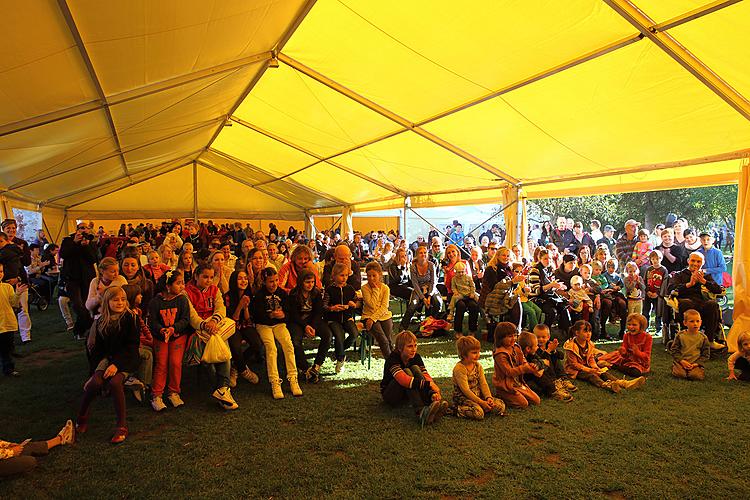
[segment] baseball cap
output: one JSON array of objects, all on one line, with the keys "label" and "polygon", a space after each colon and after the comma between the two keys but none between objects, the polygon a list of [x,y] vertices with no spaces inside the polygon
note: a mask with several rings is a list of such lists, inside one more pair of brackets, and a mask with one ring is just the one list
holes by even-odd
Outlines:
[{"label": "baseball cap", "polygon": [[699,238],[703,238],[705,236],[713,236],[712,234],[704,230],[700,232],[699,237]]},{"label": "baseball cap", "polygon": [[640,226],[639,225],[641,224],[633,219],[629,219],[625,222],[625,226],[632,225]]},{"label": "baseball cap", "polygon": [[603,229],[604,232],[610,231],[614,232],[614,228],[613,226],[608,224],[609,225],[605,225]]}]

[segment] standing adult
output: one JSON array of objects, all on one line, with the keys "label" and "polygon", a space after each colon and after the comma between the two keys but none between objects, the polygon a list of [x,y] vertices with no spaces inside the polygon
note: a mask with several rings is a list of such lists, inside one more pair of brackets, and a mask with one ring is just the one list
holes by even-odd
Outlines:
[{"label": "standing adult", "polygon": [[557,227],[549,234],[550,242],[553,243],[557,248],[560,253],[564,252],[566,249],[571,250],[571,245],[573,242],[573,236],[572,231],[566,228],[566,217],[558,217],[556,221]]},{"label": "standing adult", "polygon": [[573,228],[573,240],[571,246],[571,253],[578,255],[581,248],[584,247],[588,247],[590,251],[590,255],[593,255],[596,246],[595,241],[591,235],[583,230],[583,226],[581,222],[575,222]]},{"label": "standing adult", "polygon": [[93,235],[89,235],[87,226],[82,223],[77,226],[76,232],[64,238],[61,244],[59,255],[63,262],[61,272],[61,281],[65,283],[65,291],[70,300],[76,315],[76,319],[73,331],[74,338],[81,340],[85,339],[92,321],[88,311],[85,307],[85,298],[88,294],[89,284],[96,277],[95,265],[97,261],[96,247],[92,243]]},{"label": "standing adult", "polygon": [[[20,266],[17,271],[6,269],[4,280],[14,286],[18,283],[28,284],[28,279],[25,268],[31,264],[31,254],[29,244],[24,240],[17,237],[17,225],[15,219],[6,219],[1,223],[2,231],[6,233],[9,243],[15,245],[21,250],[20,261]],[[20,336],[23,344],[31,341],[31,319],[29,315],[28,300],[28,290],[24,290],[19,298],[21,309],[17,314]]]},{"label": "standing adult", "polygon": [[615,246],[615,255],[619,263],[619,268],[624,270],[626,265],[632,258],[634,248],[638,240],[637,237],[637,232],[639,223],[633,219],[628,219],[625,224],[625,233],[620,236]]}]

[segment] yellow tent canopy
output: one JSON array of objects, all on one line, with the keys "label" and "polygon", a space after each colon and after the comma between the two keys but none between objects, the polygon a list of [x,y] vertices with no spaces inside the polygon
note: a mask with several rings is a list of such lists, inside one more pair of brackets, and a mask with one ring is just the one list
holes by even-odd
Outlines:
[{"label": "yellow tent canopy", "polygon": [[750,2],[691,0],[454,1],[276,0],[7,1],[0,24],[4,37],[0,60],[0,185],[5,213],[13,206],[41,207],[52,233],[64,232],[65,224],[76,218],[115,219],[168,215],[307,220],[311,215],[397,208],[464,204],[517,199],[519,188],[527,199],[720,184],[737,182],[742,159],[750,156],[750,56],[744,31],[750,20]]}]

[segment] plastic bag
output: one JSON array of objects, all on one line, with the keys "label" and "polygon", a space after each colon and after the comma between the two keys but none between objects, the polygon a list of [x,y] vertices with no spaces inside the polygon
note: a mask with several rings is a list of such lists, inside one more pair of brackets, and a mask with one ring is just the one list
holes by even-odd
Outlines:
[{"label": "plastic bag", "polygon": [[217,335],[212,335],[209,339],[205,346],[201,360],[202,362],[211,364],[214,363],[222,363],[231,360],[231,354],[227,342]]}]

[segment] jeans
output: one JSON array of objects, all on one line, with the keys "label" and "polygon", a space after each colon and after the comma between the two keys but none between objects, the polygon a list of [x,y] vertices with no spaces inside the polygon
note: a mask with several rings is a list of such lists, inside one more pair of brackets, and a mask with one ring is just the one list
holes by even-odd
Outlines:
[{"label": "jeans", "polygon": [[411,375],[415,378],[411,389],[401,386],[395,379],[391,381],[381,393],[384,401],[391,406],[395,407],[400,405],[408,399],[415,410],[420,411],[422,407],[431,403],[434,392],[429,385],[425,385],[421,390],[419,388],[424,377],[419,366],[413,365],[405,369],[406,374]]},{"label": "jeans", "polygon": [[[352,345],[359,334],[354,320],[348,319],[344,324],[334,321],[329,321],[328,325],[333,335],[335,352],[337,361],[341,361],[344,360],[346,349]],[[344,337],[348,332],[348,336]]]},{"label": "jeans", "polygon": [[15,369],[15,365],[12,356],[14,340],[14,332],[12,331],[0,333],[0,365],[2,368],[3,373],[7,375],[12,373]]},{"label": "jeans", "polygon": [[30,316],[29,315],[29,309],[28,300],[29,302],[28,289],[19,296],[19,303],[22,309],[17,313],[17,317],[20,335],[23,342],[30,341],[31,339],[31,329],[32,325]]},{"label": "jeans", "polygon": [[[322,318],[314,321],[312,326],[315,331],[315,335],[320,338],[314,364],[320,366],[324,363],[327,354],[330,348],[333,335],[327,323]],[[301,325],[294,323],[287,324],[291,337],[294,348],[296,365],[299,370],[307,370],[310,366],[305,354],[303,341],[306,336],[305,330]]]},{"label": "jeans", "polygon": [[280,323],[273,325],[266,325],[256,324],[256,328],[264,345],[266,356],[266,362],[269,381],[273,384],[281,384],[278,372],[277,361],[278,352],[276,346],[276,341],[278,341],[281,347],[284,356],[288,380],[297,380],[297,369],[295,359],[294,349],[288,329],[284,323]]},{"label": "jeans", "polygon": [[643,314],[646,318],[650,324],[650,316],[652,311],[653,311],[655,318],[654,324],[657,331],[660,331],[662,328],[662,319],[659,313],[659,309],[658,305],[659,303],[660,297],[657,296],[656,298],[652,298],[646,297],[643,302]]},{"label": "jeans", "polygon": [[259,355],[262,345],[259,334],[255,328],[249,326],[239,329],[237,329],[234,334],[229,337],[228,342],[232,357],[232,363],[234,367],[238,372],[242,372],[247,369],[247,358],[242,349],[242,341],[245,340],[249,346],[247,350],[250,354]]},{"label": "jeans", "polygon": [[[406,330],[408,327],[414,314],[424,306],[424,302],[415,295],[413,295],[409,301],[405,312],[402,318],[400,326],[401,330]],[[442,308],[442,297],[436,293],[430,297],[430,305],[426,313],[430,316],[435,317],[439,314]]]},{"label": "jeans", "polygon": [[85,306],[85,298],[88,293],[88,284],[84,285],[75,281],[68,281],[66,285],[66,290],[70,300],[73,309],[76,314],[76,319],[74,327],[74,334],[80,337],[86,336],[93,320]]},{"label": "jeans", "polygon": [[457,333],[462,333],[463,329],[463,322],[464,314],[468,312],[469,319],[468,323],[469,331],[473,333],[477,331],[478,327],[478,320],[480,309],[478,303],[474,299],[468,298],[463,298],[455,302],[454,325],[454,331]]},{"label": "jeans", "polygon": [[391,339],[393,324],[392,319],[388,318],[387,320],[379,321],[374,321],[371,328],[368,331],[376,341],[384,358],[388,358],[390,355],[392,350]]}]

